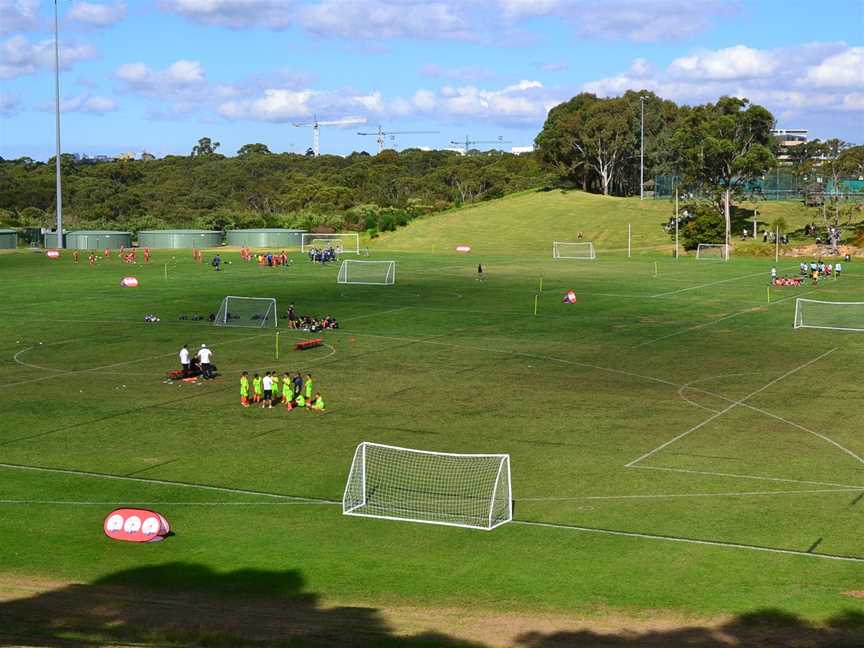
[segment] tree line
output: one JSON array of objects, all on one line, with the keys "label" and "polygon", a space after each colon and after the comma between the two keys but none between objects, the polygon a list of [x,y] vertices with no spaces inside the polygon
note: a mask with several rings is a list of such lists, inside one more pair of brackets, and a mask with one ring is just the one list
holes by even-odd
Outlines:
[{"label": "tree line", "polygon": [[[139,230],[171,227],[208,229],[282,227],[327,230],[388,231],[405,224],[416,216],[499,197],[546,184],[550,175],[533,154],[521,155],[473,151],[467,157],[451,151],[387,150],[373,156],[361,151],[345,157],[326,155],[317,157],[294,154],[272,154],[264,143],[245,144],[234,158],[218,154],[219,143],[202,137],[188,155],[149,160],[118,160],[95,163],[61,154],[64,225],[70,228]],[[24,158],[0,161],[0,225],[20,227],[50,227],[54,221],[55,200],[54,159],[44,162]]]}]

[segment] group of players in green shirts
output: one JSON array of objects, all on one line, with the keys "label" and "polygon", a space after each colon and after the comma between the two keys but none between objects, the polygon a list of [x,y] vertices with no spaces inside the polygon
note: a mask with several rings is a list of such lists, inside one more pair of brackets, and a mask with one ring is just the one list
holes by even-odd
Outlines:
[{"label": "group of players in green shirts", "polygon": [[246,407],[260,403],[262,408],[272,408],[274,404],[283,404],[290,410],[298,408],[321,412],[325,411],[325,404],[320,392],[315,392],[311,374],[306,374],[305,382],[298,372],[292,377],[288,372],[284,373],[280,383],[278,372],[265,372],[263,377],[256,373],[250,381],[247,371],[243,371],[240,378],[240,386],[241,406]]}]

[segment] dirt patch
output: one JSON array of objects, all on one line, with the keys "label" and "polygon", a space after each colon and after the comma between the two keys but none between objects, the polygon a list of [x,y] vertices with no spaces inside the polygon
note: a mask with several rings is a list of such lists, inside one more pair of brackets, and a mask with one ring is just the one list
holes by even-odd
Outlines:
[{"label": "dirt patch", "polygon": [[844,595],[853,598],[864,599],[864,590],[860,590],[858,591],[853,591],[845,592]]}]

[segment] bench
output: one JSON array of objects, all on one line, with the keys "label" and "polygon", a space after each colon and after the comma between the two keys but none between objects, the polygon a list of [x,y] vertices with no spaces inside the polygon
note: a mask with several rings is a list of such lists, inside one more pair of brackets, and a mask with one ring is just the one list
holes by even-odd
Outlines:
[{"label": "bench", "polygon": [[295,343],[294,348],[296,350],[303,350],[320,346],[323,344],[323,339],[319,338],[305,340]]}]

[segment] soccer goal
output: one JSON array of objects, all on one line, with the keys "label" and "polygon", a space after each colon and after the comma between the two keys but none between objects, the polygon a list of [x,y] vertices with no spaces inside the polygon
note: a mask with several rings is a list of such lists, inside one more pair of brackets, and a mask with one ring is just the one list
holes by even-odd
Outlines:
[{"label": "soccer goal", "polygon": [[356,448],[343,498],[343,514],[348,515],[491,530],[512,520],[512,498],[509,454],[459,454],[424,451],[362,441]]},{"label": "soccer goal", "polygon": [[337,283],[344,284],[387,285],[395,285],[396,269],[396,261],[391,261],[342,260],[337,279]]},{"label": "soccer goal", "polygon": [[837,302],[813,300],[801,298],[796,298],[794,329],[809,328],[864,332],[864,302]]},{"label": "soccer goal", "polygon": [[596,258],[595,250],[592,242],[565,242],[553,241],[553,259],[581,259],[592,260]]},{"label": "soccer goal", "polygon": [[356,233],[335,233],[331,234],[323,233],[305,233],[301,235],[301,251],[306,254],[310,249],[323,250],[331,248],[338,253],[347,253],[360,254],[359,241],[359,235]]},{"label": "soccer goal", "polygon": [[267,328],[278,328],[278,321],[276,305],[276,300],[272,298],[257,298],[234,296],[226,296],[223,300],[213,322],[217,326]]},{"label": "soccer goal", "polygon": [[696,257],[699,260],[717,260],[724,261],[728,260],[729,254],[729,246],[725,244],[704,244],[700,243],[697,248]]}]

